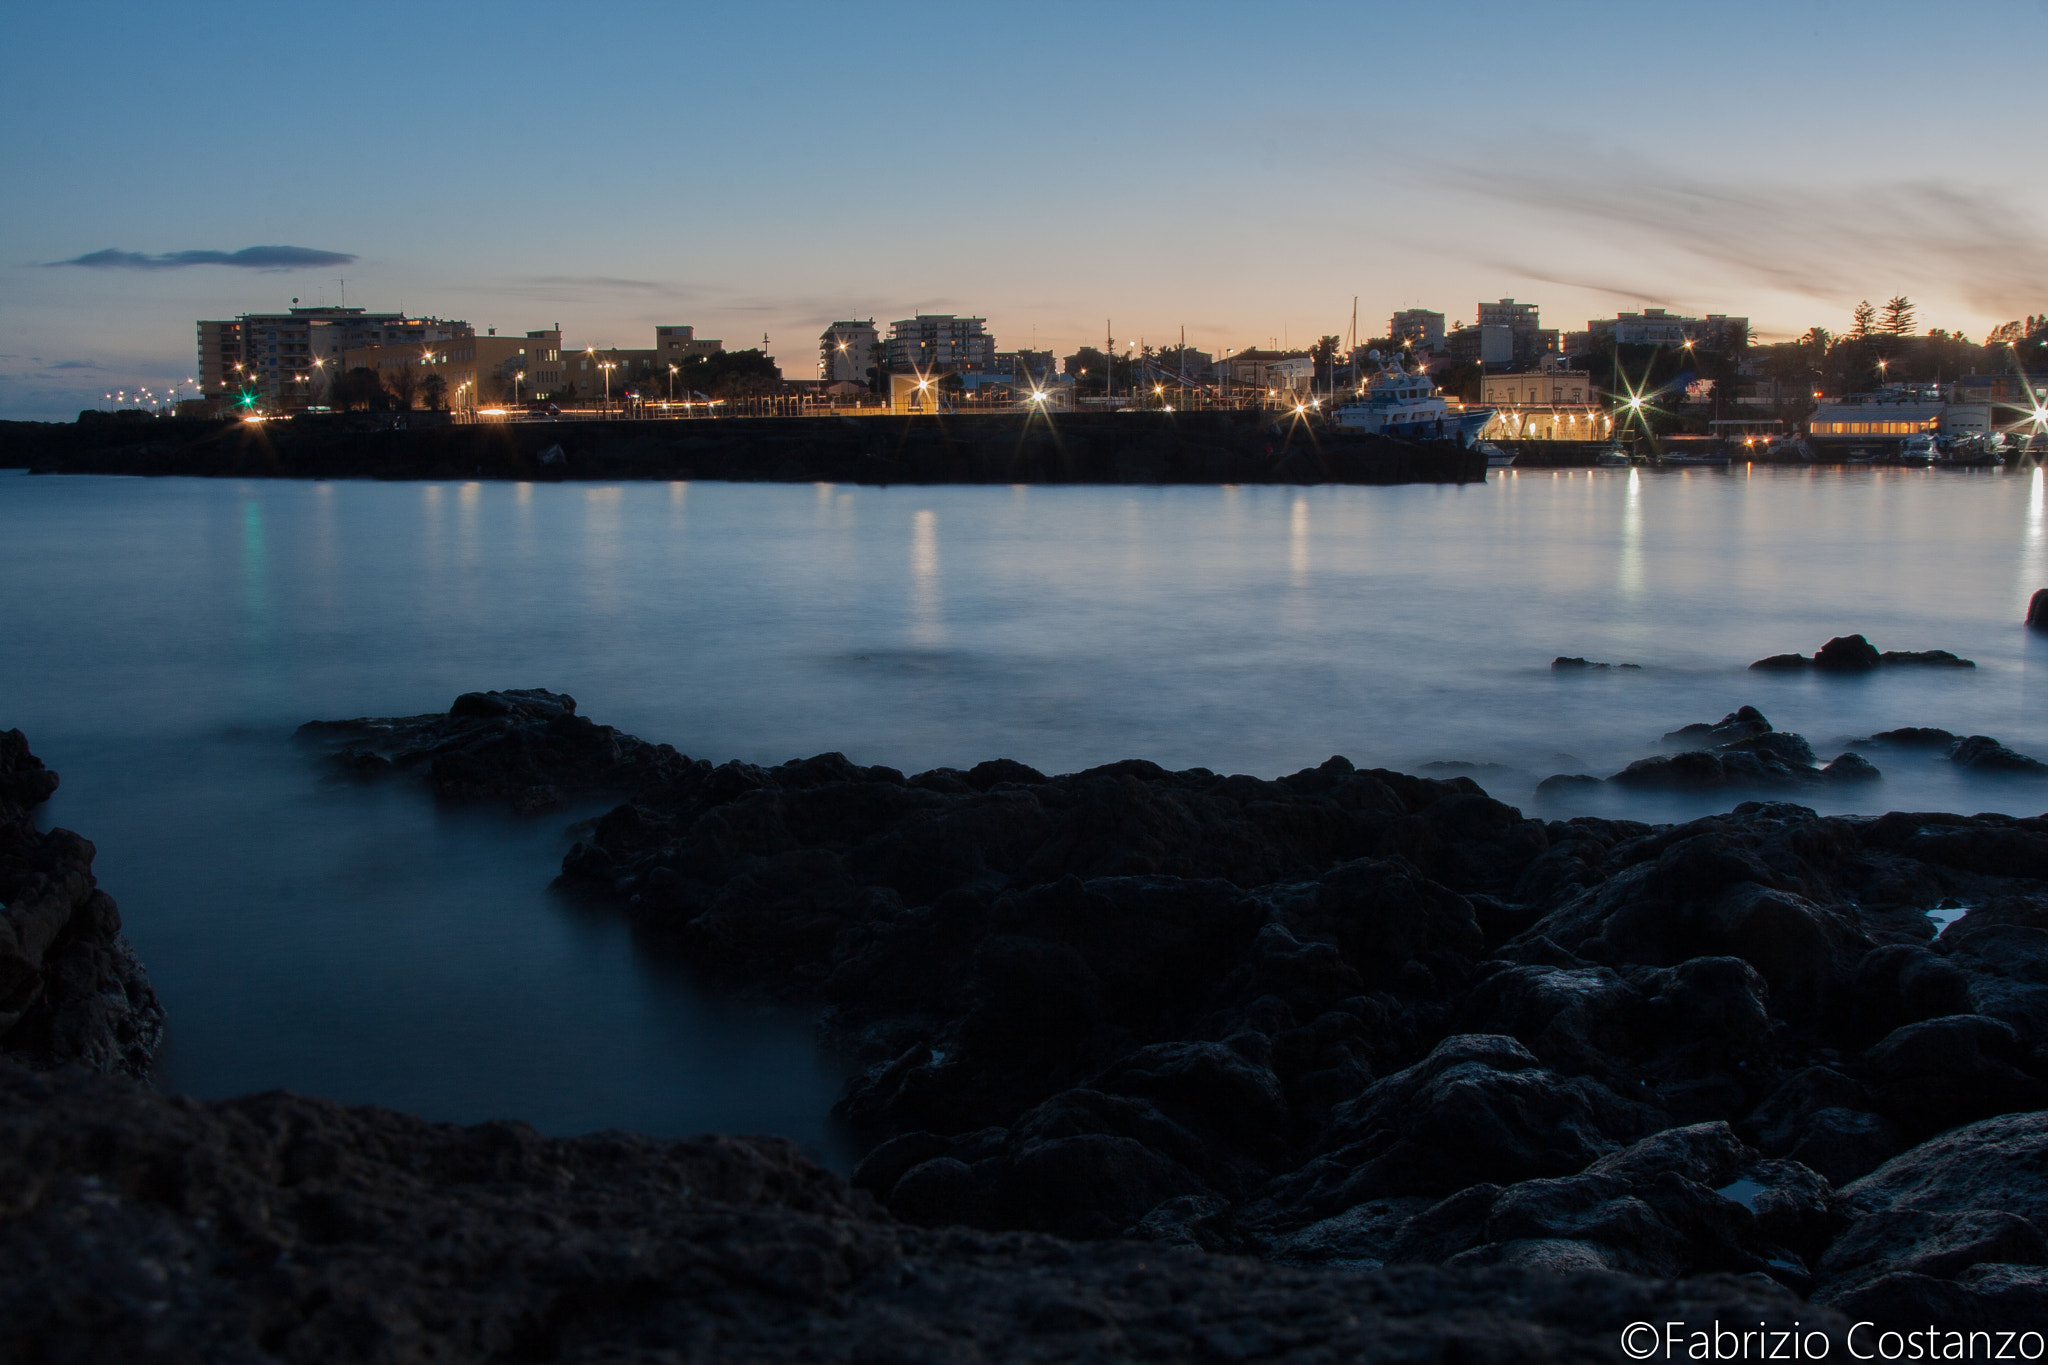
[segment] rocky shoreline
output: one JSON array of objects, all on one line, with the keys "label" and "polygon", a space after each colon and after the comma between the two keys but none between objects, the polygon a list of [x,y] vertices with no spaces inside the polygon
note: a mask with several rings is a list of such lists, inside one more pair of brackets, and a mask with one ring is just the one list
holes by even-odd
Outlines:
[{"label": "rocky shoreline", "polygon": [[[867,1151],[849,1186],[773,1139],[540,1138],[516,1123],[460,1128],[279,1094],[204,1106],[87,1074],[0,1066],[1,1310],[31,1347],[7,1358],[378,1360],[1613,1359],[1631,1321],[1805,1325],[1841,1340],[1850,1323],[2011,1331],[2048,1318],[2048,817],[1895,813],[1863,820],[1767,801],[1678,825],[1528,818],[1466,779],[1434,780],[1331,761],[1275,781],[1127,762],[1055,777],[1006,760],[912,775],[826,755],[772,767],[701,761],[591,723],[559,693],[467,693],[448,714],[308,726],[338,775],[416,775],[448,800],[498,799],[530,812],[596,790],[627,798],[583,831],[561,878],[730,989],[816,1005],[823,1039],[853,1071],[838,1113]],[[1776,733],[1740,713],[1702,731],[1734,745]]]}]

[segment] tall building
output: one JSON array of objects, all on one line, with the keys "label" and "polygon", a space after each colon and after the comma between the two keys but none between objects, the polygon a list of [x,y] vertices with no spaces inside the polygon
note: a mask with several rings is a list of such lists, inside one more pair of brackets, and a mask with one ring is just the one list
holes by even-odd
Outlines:
[{"label": "tall building", "polygon": [[197,323],[198,337],[198,380],[203,394],[215,398],[228,394],[235,388],[242,362],[242,324],[235,320],[202,320]]},{"label": "tall building", "polygon": [[859,384],[867,384],[881,349],[881,337],[873,319],[832,322],[820,337],[819,379],[826,383],[849,382]]},{"label": "tall building", "polygon": [[1388,326],[1388,336],[1397,344],[1408,341],[1416,350],[1433,351],[1441,348],[1445,339],[1446,318],[1443,313],[1417,308],[1393,313]]},{"label": "tall building", "polygon": [[197,323],[203,386],[210,396],[252,390],[262,407],[288,411],[311,406],[326,389],[348,351],[366,347],[439,344],[475,335],[467,322],[429,318],[410,318],[402,313],[371,313],[360,307],[298,307],[296,299],[286,312],[245,314],[229,322],[204,320]]},{"label": "tall building", "polygon": [[893,323],[887,345],[888,368],[895,373],[957,373],[992,369],[995,350],[994,340],[985,330],[985,318],[948,315],[921,315]]},{"label": "tall building", "polygon": [[[1480,336],[1468,339],[1467,346],[1477,342],[1477,354],[1463,358],[1484,359],[1488,364],[1505,363],[1520,367],[1533,366],[1545,356],[1559,351],[1559,331],[1541,328],[1538,306],[1504,298],[1492,303],[1480,302],[1477,306],[1476,326]],[[1487,329],[1503,329],[1507,338],[1505,355],[1501,354],[1500,334]]]}]

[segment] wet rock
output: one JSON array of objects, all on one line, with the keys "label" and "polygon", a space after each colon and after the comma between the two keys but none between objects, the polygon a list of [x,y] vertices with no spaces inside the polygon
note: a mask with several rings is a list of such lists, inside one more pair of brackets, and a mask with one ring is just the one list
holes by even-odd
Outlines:
[{"label": "wet rock", "polygon": [[1582,657],[1572,656],[1559,656],[1553,660],[1550,668],[1554,671],[1597,671],[1620,670],[1640,671],[1642,666],[1631,663],[1614,664],[1590,661]]},{"label": "wet rock", "polygon": [[1827,671],[1848,672],[1867,671],[1878,667],[1882,661],[1881,653],[1860,634],[1832,638],[1815,652],[1813,666]]},{"label": "wet rock", "polygon": [[1876,767],[1855,754],[1843,754],[1822,768],[1806,739],[1794,733],[1773,731],[1768,719],[1753,707],[1746,706],[1715,723],[1696,723],[1665,734],[1665,742],[1704,746],[1683,752],[1638,760],[1607,780],[1621,786],[1652,789],[1694,790],[1744,786],[1752,789],[1795,788],[1831,783],[1872,781],[1881,777]]},{"label": "wet rock", "polygon": [[65,829],[37,830],[32,810],[56,790],[59,778],[32,753],[21,730],[0,731],[0,1054],[37,1067],[80,1066],[96,1072],[140,1077],[149,1074],[162,1040],[165,1015],[122,928],[115,901],[98,888],[91,869],[96,851],[91,842]]},{"label": "wet rock", "polygon": [[1951,761],[1962,767],[1981,772],[2014,774],[2032,776],[2048,775],[2048,764],[2017,752],[1988,736],[1976,735],[1959,740],[1950,754]]},{"label": "wet rock", "polygon": [[1962,1014],[1927,1020],[1899,1028],[1871,1048],[1862,1060],[1871,1077],[1872,1107],[1921,1137],[1959,1123],[2048,1102],[2048,1088],[2019,1065],[2027,1056],[2011,1026],[1977,1014]]},{"label": "wet rock", "polygon": [[1976,668],[1974,661],[1961,658],[1949,651],[1941,650],[1923,651],[1886,651],[1879,657],[1879,663],[1884,666],[1903,665],[1920,665],[1949,667]]},{"label": "wet rock", "polygon": [[2033,629],[2048,629],[2048,589],[2037,590],[2030,599],[2024,623]]},{"label": "wet rock", "polygon": [[1862,673],[1888,666],[1936,666],[1974,668],[1975,663],[1945,650],[1879,652],[1861,633],[1831,639],[1810,657],[1795,653],[1769,656],[1750,664],[1752,670],[1797,670],[1810,668],[1839,673]]},{"label": "wet rock", "polygon": [[321,747],[333,768],[353,776],[376,777],[396,772],[420,772],[438,797],[461,800],[504,800],[522,814],[554,809],[568,796],[604,791],[633,792],[673,782],[691,770],[691,761],[668,746],[651,744],[579,715],[574,697],[537,688],[462,693],[445,713],[407,717],[308,722],[297,731],[302,742]]},{"label": "wet rock", "polygon": [[1903,727],[1876,733],[1866,739],[1855,741],[1856,745],[1886,745],[1908,749],[1952,749],[1959,737],[1945,730],[1929,727]]}]

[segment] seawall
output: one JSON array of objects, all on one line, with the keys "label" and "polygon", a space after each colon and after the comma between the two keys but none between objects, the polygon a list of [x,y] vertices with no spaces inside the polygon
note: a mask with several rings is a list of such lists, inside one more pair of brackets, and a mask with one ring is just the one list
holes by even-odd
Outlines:
[{"label": "seawall", "polygon": [[1447,442],[1412,442],[1341,432],[1326,424],[1245,412],[1063,414],[516,422],[372,431],[360,417],[322,417],[260,423],[180,421],[68,424],[0,423],[0,466],[54,473],[310,478],[593,480],[683,478],[881,483],[1458,483],[1484,480],[1485,457]]}]

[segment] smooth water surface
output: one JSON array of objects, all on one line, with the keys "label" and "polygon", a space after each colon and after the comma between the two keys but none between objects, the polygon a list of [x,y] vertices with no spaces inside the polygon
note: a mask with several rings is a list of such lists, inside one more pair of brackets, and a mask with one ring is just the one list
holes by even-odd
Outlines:
[{"label": "smooth water surface", "polygon": [[[1124,757],[1272,776],[1342,753],[1362,765],[1466,764],[1494,794],[1555,816],[1597,805],[1533,805],[1535,781],[1556,771],[1611,772],[1654,749],[1663,732],[1752,703],[1832,757],[1849,738],[1908,724],[1987,734],[2048,757],[2048,643],[2019,628],[2029,594],[2048,583],[2042,473],[1740,468],[1727,471],[1519,471],[1466,487],[1015,488],[673,483],[590,485],[311,483],[0,476],[0,726],[20,726],[65,782],[47,817],[85,833],[172,1017],[166,1084],[208,1096],[277,1085],[461,1119],[515,1115],[546,1129],[775,1129],[822,1147],[834,1079],[814,1060],[803,1020],[717,1005],[635,945],[616,920],[550,896],[568,819],[437,808],[416,790],[327,784],[288,737],[303,719],[438,711],[464,689],[535,685],[573,692],[587,715],[704,758],[772,762],[830,749],[909,771],[1006,755],[1057,772]],[[2043,810],[2048,790],[1961,776],[1940,758],[1872,752],[1887,780],[1814,802],[1827,809]],[[1950,648],[1980,666],[1845,678],[1749,673],[1748,662],[1857,630],[1888,649]],[[1558,654],[1642,664],[1641,672],[1552,673]],[[1653,819],[1702,812],[1727,803],[1669,798],[1625,807]]]}]

